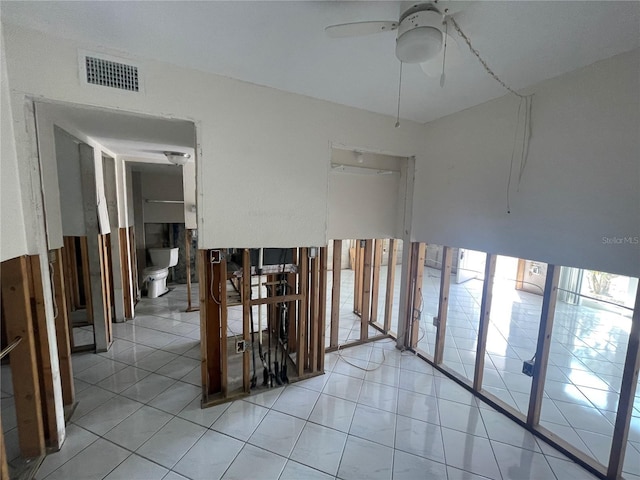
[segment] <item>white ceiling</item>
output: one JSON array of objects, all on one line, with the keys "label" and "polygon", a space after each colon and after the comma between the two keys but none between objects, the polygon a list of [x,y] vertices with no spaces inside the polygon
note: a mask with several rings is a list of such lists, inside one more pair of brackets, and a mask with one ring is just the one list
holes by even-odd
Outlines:
[{"label": "white ceiling", "polygon": [[166,159],[163,151],[178,151],[190,154],[194,159],[195,133],[195,127],[192,122],[144,116],[88,107],[82,107],[66,104],[47,104],[47,113],[57,125],[73,134],[73,130],[80,132],[98,142],[112,153],[139,162],[145,162],[171,165]]},{"label": "white ceiling", "polygon": [[[385,114],[396,115],[399,64],[394,55],[395,33],[385,33],[360,38],[328,39],[322,29],[329,24],[369,20],[394,20],[411,2],[344,1],[177,2],[96,2],[10,2],[2,1],[2,20],[139,56],[206,71]],[[485,1],[463,2],[441,0],[440,8],[450,7],[461,26],[491,67],[507,84],[519,89],[639,46],[640,3],[633,1]],[[440,89],[439,78],[428,78],[417,65],[405,65],[403,76],[401,117],[423,122],[429,121],[503,95],[505,91],[489,77],[461,42],[462,64],[448,71],[446,87]]]}]

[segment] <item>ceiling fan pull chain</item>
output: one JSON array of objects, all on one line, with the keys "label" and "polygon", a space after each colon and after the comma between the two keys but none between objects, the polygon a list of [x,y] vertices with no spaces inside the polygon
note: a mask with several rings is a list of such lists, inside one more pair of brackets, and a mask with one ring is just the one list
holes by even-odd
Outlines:
[{"label": "ceiling fan pull chain", "polygon": [[444,22],[445,26],[444,39],[443,60],[442,67],[442,72],[440,78],[440,87],[443,88],[445,83],[445,64],[447,47],[448,29],[448,20],[445,16],[445,20]]},{"label": "ceiling fan pull chain", "polygon": [[402,75],[402,71],[403,63],[401,60],[400,65],[399,85],[398,92],[397,117],[396,118],[395,128],[398,128],[400,124],[399,119],[400,110],[401,94]]}]

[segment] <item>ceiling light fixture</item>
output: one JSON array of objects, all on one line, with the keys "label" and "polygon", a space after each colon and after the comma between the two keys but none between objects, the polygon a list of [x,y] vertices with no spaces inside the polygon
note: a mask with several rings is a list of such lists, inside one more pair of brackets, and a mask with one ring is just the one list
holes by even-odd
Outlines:
[{"label": "ceiling light fixture", "polygon": [[176,165],[181,166],[185,165],[189,159],[190,159],[191,155],[187,153],[171,151],[165,151],[164,154],[168,161]]},{"label": "ceiling light fixture", "polygon": [[423,10],[408,15],[402,19],[398,28],[398,33],[396,43],[396,55],[399,60],[404,63],[422,63],[434,57],[441,51],[443,44],[443,34],[441,30],[443,19],[442,15],[436,11],[432,10]]}]

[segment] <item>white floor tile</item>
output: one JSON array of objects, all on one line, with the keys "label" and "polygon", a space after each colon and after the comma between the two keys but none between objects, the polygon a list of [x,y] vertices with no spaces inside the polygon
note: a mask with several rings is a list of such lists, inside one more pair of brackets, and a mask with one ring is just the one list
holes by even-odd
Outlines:
[{"label": "white floor tile", "polygon": [[288,457],[293,449],[306,422],[296,416],[289,415],[273,410],[271,410],[264,418],[256,430],[249,439],[248,442],[256,446],[283,456]]},{"label": "white floor tile", "polygon": [[308,421],[315,423],[337,430],[348,433],[357,403],[324,394],[321,394],[317,401]]},{"label": "white floor tile", "polygon": [[102,439],[99,439],[75,456],[59,468],[46,477],[46,480],[66,480],[77,478],[82,475],[83,480],[101,480],[112,471],[130,455],[128,451]]},{"label": "white floor tile", "polygon": [[357,401],[363,381],[360,379],[336,373],[332,373],[325,385],[323,393],[352,401]]},{"label": "white floor tile", "polygon": [[167,389],[176,382],[174,379],[156,374],[150,374],[142,380],[123,391],[121,394],[122,395],[142,403],[148,403],[159,394]]},{"label": "white floor tile", "polygon": [[467,434],[453,430],[442,428],[442,432],[444,443],[447,464],[460,469],[492,478],[500,478],[500,472],[493,453],[491,445],[488,439]]},{"label": "white floor tile", "polygon": [[396,425],[395,448],[398,450],[439,462],[445,463],[444,445],[440,426],[405,417],[399,415],[396,420]]},{"label": "white floor tile", "polygon": [[201,397],[196,397],[191,403],[178,413],[178,417],[191,421],[207,428],[209,428],[227,409],[230,405],[229,403],[217,405],[205,408],[201,407]]},{"label": "white floor tile", "polygon": [[209,480],[221,478],[224,473],[244,446],[243,442],[214,431],[207,431],[175,466],[173,470],[193,480]]},{"label": "white floor tile", "polygon": [[236,401],[212,424],[211,428],[243,441],[248,440],[268,412],[267,408],[244,401]]},{"label": "white floor tile", "polygon": [[362,385],[358,399],[358,403],[394,413],[398,410],[398,389],[390,386],[372,382],[364,381]]},{"label": "white floor tile", "polygon": [[105,478],[105,480],[160,480],[164,478],[168,472],[168,470],[135,454],[132,454]]},{"label": "white floor tile", "polygon": [[291,459],[308,466],[335,476],[338,470],[347,436],[346,434],[318,425],[307,422],[290,457]]},{"label": "white floor tile", "polygon": [[166,390],[155,397],[149,404],[154,407],[172,414],[177,414],[195,399],[201,396],[202,389],[195,386],[184,382],[178,381],[172,385]]},{"label": "white floor tile", "polygon": [[390,447],[394,446],[396,426],[396,414],[363,405],[358,405],[355,411],[349,432],[350,435],[355,436]]},{"label": "white floor tile", "polygon": [[134,451],[142,445],[167,423],[173,418],[170,414],[145,405],[112,429],[104,435],[104,438],[130,450]]},{"label": "white floor tile", "polygon": [[493,450],[504,480],[536,480],[546,478],[553,478],[554,474],[543,454],[496,442],[492,442]]},{"label": "white floor tile", "polygon": [[43,461],[37,473],[37,478],[43,478],[72,458],[100,437],[74,424],[69,424],[66,429],[66,438],[63,447],[60,451],[47,455]]},{"label": "white floor tile", "polygon": [[437,398],[403,390],[398,390],[398,414],[431,423],[438,424],[440,423],[438,408]]},{"label": "white floor tile", "polygon": [[144,405],[143,404],[121,396],[116,396],[74,422],[78,425],[98,435],[103,435],[128,417]]},{"label": "white floor tile", "polygon": [[339,478],[346,480],[390,480],[392,476],[393,453],[393,449],[367,440],[349,435],[346,442],[338,473]]},{"label": "white floor tile", "polygon": [[445,463],[440,463],[421,457],[398,450],[394,452],[393,473],[393,480],[415,480],[421,478],[432,480],[447,480],[447,471]]},{"label": "white floor tile", "polygon": [[305,465],[299,463],[292,460],[288,460],[282,473],[279,480],[332,480],[334,477],[318,470],[313,469]]},{"label": "white floor tile", "polygon": [[173,418],[136,451],[138,454],[168,468],[172,468],[203,434],[206,430],[202,427],[178,418]]},{"label": "white floor tile", "polygon": [[286,463],[287,459],[270,452],[248,444],[246,444],[222,478],[226,480],[243,480],[256,477],[256,472],[259,472],[260,479],[267,480],[277,480],[282,472]]}]

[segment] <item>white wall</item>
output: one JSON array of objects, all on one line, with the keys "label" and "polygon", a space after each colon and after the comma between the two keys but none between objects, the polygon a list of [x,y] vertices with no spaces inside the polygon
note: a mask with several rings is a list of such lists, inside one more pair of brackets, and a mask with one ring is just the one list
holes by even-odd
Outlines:
[{"label": "white wall", "polygon": [[475,249],[563,265],[582,267],[634,276],[640,275],[640,244],[606,245],[602,237],[640,237],[640,50],[635,50],[539,84],[529,90],[534,93],[530,152],[519,193],[515,188],[519,163],[517,159],[511,198],[511,214],[506,214],[506,190],[518,102],[510,95],[427,124],[425,131],[424,155],[417,161],[413,210],[413,236],[420,241]]},{"label": "white wall", "polygon": [[9,97],[9,88],[5,63],[4,41],[0,62],[1,77],[0,86],[0,140],[0,219],[0,262],[28,253],[25,230],[24,214],[22,206],[21,186],[15,142],[11,108]]},{"label": "white wall", "polygon": [[396,230],[396,222],[398,214],[398,193],[400,178],[400,172],[395,172],[391,174],[362,174],[331,172],[329,176],[328,211],[328,237],[332,239],[371,238],[395,238],[399,236]]},{"label": "white wall", "polygon": [[[78,77],[78,48],[91,49],[96,47],[55,38],[22,28],[6,25],[9,76],[16,102],[21,102],[26,94],[62,101],[116,108],[130,111],[195,121],[197,130],[198,188],[198,236],[200,248],[317,245],[325,243],[328,170],[332,144],[407,157],[416,154],[423,126],[405,120],[399,129],[394,129],[392,118],[222,77],[151,61],[136,59],[145,74],[145,94],[134,95],[107,88],[81,86]],[[19,112],[13,113],[20,126],[24,122]]]},{"label": "white wall", "polygon": [[183,192],[182,175],[178,174],[162,174],[143,172],[141,174],[141,186],[142,190],[144,223],[184,223],[185,219],[184,212],[184,207],[182,203],[177,204],[165,203],[148,203],[147,200],[160,200],[183,201]]},{"label": "white wall", "polygon": [[77,140],[62,129],[54,128],[55,146],[55,159],[57,163],[58,182],[63,184],[59,190],[59,207],[61,218],[63,236],[82,236],[86,235],[82,190],[82,184],[80,170],[80,156]]}]

